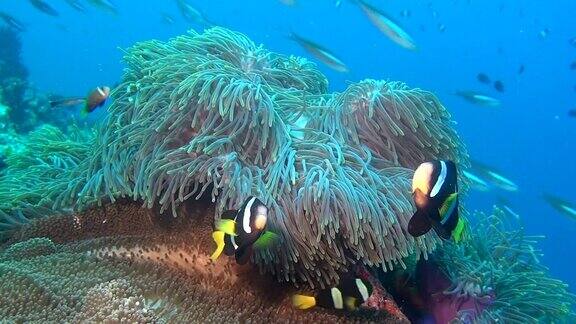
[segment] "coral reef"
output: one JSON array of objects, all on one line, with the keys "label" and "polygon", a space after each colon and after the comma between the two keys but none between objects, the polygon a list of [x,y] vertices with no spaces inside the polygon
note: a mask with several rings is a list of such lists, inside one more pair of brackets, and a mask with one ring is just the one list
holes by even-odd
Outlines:
[{"label": "coral reef", "polygon": [[44,123],[49,123],[59,127],[64,130],[71,122],[70,112],[63,109],[56,110],[50,109],[47,95],[40,92],[31,85],[28,79],[28,70],[22,62],[21,56],[22,48],[21,40],[17,31],[6,27],[0,27],[0,71],[0,132],[11,131],[23,134],[31,130]]},{"label": "coral reef", "polygon": [[[416,240],[406,232],[407,222],[413,211],[410,190],[411,168],[426,159],[447,158],[466,164],[466,156],[451,125],[448,113],[431,93],[397,83],[368,80],[350,86],[344,93],[328,95],[326,78],[306,59],[276,54],[256,45],[244,35],[216,27],[201,33],[192,32],[167,42],[151,41],[138,44],[126,52],[127,67],[121,83],[113,93],[114,101],[92,144],[85,149],[93,153],[84,159],[73,158],[73,162],[59,169],[54,182],[41,175],[35,190],[12,183],[11,192],[0,194],[4,201],[18,201],[20,215],[28,218],[51,209],[63,211],[114,202],[121,197],[128,197],[177,216],[178,205],[209,190],[216,205],[216,218],[225,209],[237,207],[249,194],[259,196],[271,209],[270,229],[278,233],[283,243],[276,248],[256,253],[253,260],[264,270],[275,273],[281,279],[315,286],[336,283],[341,273],[357,262],[370,266],[388,269],[403,265],[403,258],[413,254],[426,256],[440,241],[433,232]],[[20,162],[13,161],[6,172],[26,184],[27,168],[11,166],[18,164],[49,173],[44,166],[37,167],[34,161]],[[14,215],[14,208],[1,207],[5,215]]]},{"label": "coral reef", "polygon": [[25,102],[25,95],[28,85],[28,71],[21,61],[21,42],[17,32],[8,28],[0,28],[0,43],[3,45],[0,49],[0,103],[6,107],[11,120],[15,127],[20,128],[27,127],[30,121],[26,112],[28,108]]},{"label": "coral reef", "polygon": [[208,201],[188,202],[179,209],[179,218],[173,218],[142,207],[135,202],[121,201],[113,205],[64,216],[55,216],[33,220],[14,235],[10,243],[0,256],[0,316],[4,321],[105,322],[133,322],[144,323],[161,322],[194,323],[222,322],[231,323],[262,322],[271,323],[300,322],[337,323],[408,323],[404,317],[393,317],[386,312],[363,311],[352,313],[316,309],[304,312],[291,307],[290,297],[295,291],[293,287],[276,282],[272,277],[260,276],[253,265],[238,266],[232,258],[221,258],[215,263],[209,259],[214,243],[204,234],[212,229],[214,206]]},{"label": "coral reef", "polygon": [[[540,263],[535,244],[539,238],[526,236],[519,224],[508,224],[509,218],[502,210],[496,208],[491,216],[480,212],[473,218],[479,220],[468,240],[461,244],[447,244],[437,251],[434,256],[439,268],[447,277],[452,284],[448,287],[440,287],[435,298],[429,304],[431,308],[436,308],[436,314],[446,312],[462,321],[473,319],[482,323],[547,323],[574,322],[576,318],[572,308],[576,302],[576,297],[568,292],[568,287],[562,281],[550,278],[546,267]],[[451,308],[452,312],[446,311]]]}]

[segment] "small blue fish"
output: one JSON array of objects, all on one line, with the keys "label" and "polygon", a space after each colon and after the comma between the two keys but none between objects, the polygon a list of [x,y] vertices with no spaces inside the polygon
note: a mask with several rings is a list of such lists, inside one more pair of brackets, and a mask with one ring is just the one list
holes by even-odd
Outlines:
[{"label": "small blue fish", "polygon": [[92,5],[103,10],[116,15],[118,14],[118,11],[116,7],[113,3],[108,0],[88,0]]},{"label": "small blue fish", "polygon": [[576,205],[572,204],[567,201],[555,196],[548,194],[544,194],[543,196],[544,200],[550,204],[553,208],[569,217],[574,220],[576,220]]},{"label": "small blue fish", "polygon": [[470,171],[466,170],[465,169],[462,173],[466,178],[469,182],[469,184],[472,189],[484,192],[490,190],[490,186],[486,180],[475,174]]},{"label": "small blue fish", "polygon": [[66,0],[66,1],[71,7],[80,12],[85,12],[86,8],[77,0]]},{"label": "small blue fish", "polygon": [[182,15],[187,21],[201,25],[206,26],[210,26],[214,24],[207,20],[201,12],[185,0],[177,0],[177,5]]},{"label": "small blue fish", "polygon": [[15,30],[19,31],[20,32],[24,32],[26,29],[25,25],[10,15],[4,12],[0,12],[0,18],[9,26]]},{"label": "small blue fish", "polygon": [[325,64],[332,69],[339,72],[349,72],[348,67],[337,57],[327,49],[318,44],[314,42],[304,38],[294,33],[293,33],[288,37],[297,43],[303,48],[319,60]]},{"label": "small blue fish", "polygon": [[506,213],[506,215],[512,216],[515,220],[520,220],[520,215],[516,212],[515,212],[511,206],[510,202],[506,199],[502,197],[499,197],[497,201],[497,205]]},{"label": "small blue fish", "polygon": [[416,50],[416,45],[413,39],[401,26],[385,13],[362,0],[357,0],[358,5],[376,27],[393,41],[402,47],[411,50]]},{"label": "small blue fish", "polygon": [[484,94],[479,93],[471,91],[457,91],[455,94],[461,97],[467,101],[476,105],[494,107],[500,106],[500,102],[499,100]]},{"label": "small blue fish", "polygon": [[48,15],[56,17],[60,14],[52,7],[47,3],[42,0],[29,0],[29,1],[35,8],[44,13]]},{"label": "small blue fish", "polygon": [[492,82],[490,78],[487,74],[483,73],[478,73],[477,76],[477,80],[481,83],[486,84],[490,84]]},{"label": "small blue fish", "polygon": [[495,89],[499,92],[504,92],[505,90],[504,83],[501,81],[498,80],[494,82],[494,85],[493,85]]},{"label": "small blue fish", "polygon": [[473,169],[477,171],[485,179],[490,183],[495,186],[503,190],[513,192],[518,191],[519,188],[517,184],[492,167],[477,161],[472,161],[472,165]]}]

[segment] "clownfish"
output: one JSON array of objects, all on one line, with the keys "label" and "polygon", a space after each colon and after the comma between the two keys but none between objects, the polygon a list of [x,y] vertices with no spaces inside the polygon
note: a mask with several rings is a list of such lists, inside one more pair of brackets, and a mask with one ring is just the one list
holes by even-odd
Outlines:
[{"label": "clownfish", "polygon": [[215,221],[214,229],[212,236],[217,246],[210,258],[214,261],[219,257],[222,252],[230,257],[234,254],[237,264],[245,264],[249,260],[254,248],[262,248],[269,247],[276,239],[276,234],[266,230],[268,215],[268,208],[260,200],[255,197],[249,197],[243,204],[239,210],[229,210],[223,213],[220,220]]},{"label": "clownfish", "polygon": [[106,86],[102,87],[98,87],[91,91],[87,96],[85,100],[85,104],[81,112],[81,116],[86,117],[90,113],[96,109],[104,105],[110,94],[111,89]]},{"label": "clownfish", "polygon": [[292,297],[292,302],[295,307],[302,310],[318,306],[324,308],[354,311],[369,298],[373,291],[373,287],[370,283],[359,278],[352,277],[348,277],[341,280],[341,283],[336,287],[321,290],[316,296],[310,296],[297,294]]},{"label": "clownfish", "polygon": [[448,239],[453,238],[456,243],[462,239],[466,226],[464,218],[460,218],[458,210],[459,208],[457,174],[455,162],[442,160],[422,163],[416,170],[413,177],[412,186],[412,194],[417,210],[410,220],[408,226],[408,231],[412,236],[417,237],[425,234],[433,228],[438,235],[444,239]]}]

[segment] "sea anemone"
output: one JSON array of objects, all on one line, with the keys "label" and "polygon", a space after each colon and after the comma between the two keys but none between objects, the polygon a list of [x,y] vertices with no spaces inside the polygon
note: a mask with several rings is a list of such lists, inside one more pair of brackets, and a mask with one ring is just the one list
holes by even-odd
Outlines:
[{"label": "sea anemone", "polygon": [[[407,222],[413,211],[410,190],[411,168],[427,159],[448,158],[465,163],[466,155],[454,132],[447,112],[430,92],[410,89],[402,84],[368,80],[351,86],[342,94],[327,95],[327,79],[306,59],[271,53],[239,33],[217,27],[200,34],[193,31],[168,42],[151,41],[138,44],[126,52],[127,68],[121,83],[113,92],[114,101],[105,120],[100,126],[93,142],[69,147],[78,153],[53,152],[51,159],[70,162],[54,168],[54,181],[41,174],[50,174],[51,163],[24,163],[40,173],[35,179],[37,190],[10,183],[11,191],[0,195],[23,206],[16,211],[3,209],[6,215],[20,213],[13,223],[48,209],[63,212],[111,203],[125,196],[140,201],[148,208],[158,208],[175,216],[179,205],[208,191],[216,205],[216,219],[226,209],[236,208],[250,195],[256,195],[270,207],[270,229],[277,233],[283,243],[272,249],[256,252],[254,260],[263,270],[275,273],[280,279],[314,285],[336,284],[340,274],[356,263],[388,269],[403,265],[403,258],[410,255],[425,256],[436,247],[439,238],[433,233],[416,239],[406,233]],[[24,183],[30,173],[9,160],[8,174]],[[295,136],[292,130],[300,130],[300,136]]]},{"label": "sea anemone", "polygon": [[478,212],[474,218],[478,221],[468,239],[460,244],[451,243],[445,245],[434,254],[436,265],[451,284],[437,291],[435,314],[449,313],[461,320],[471,319],[483,323],[534,323],[573,322],[576,318],[572,308],[576,300],[563,282],[549,277],[547,268],[539,262],[539,253],[534,246],[539,238],[525,235],[523,229],[517,224],[509,224],[509,219],[502,210],[495,208],[491,216]]}]

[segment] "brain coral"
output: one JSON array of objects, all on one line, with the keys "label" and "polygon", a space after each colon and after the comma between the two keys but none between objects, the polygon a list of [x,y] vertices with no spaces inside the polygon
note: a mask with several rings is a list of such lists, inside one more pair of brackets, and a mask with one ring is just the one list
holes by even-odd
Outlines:
[{"label": "brain coral", "polygon": [[[434,233],[415,239],[406,232],[407,222],[413,211],[410,192],[411,169],[427,159],[448,158],[466,165],[466,155],[452,127],[449,115],[433,94],[398,83],[367,80],[351,85],[343,93],[327,94],[327,79],[306,59],[273,53],[255,44],[242,34],[216,27],[201,34],[193,32],[166,42],[154,41],[143,42],[126,51],[125,59],[127,66],[121,84],[113,91],[114,101],[93,140],[56,147],[54,153],[23,162],[26,158],[13,157],[6,175],[21,181],[8,183],[0,197],[5,197],[2,209],[5,231],[50,209],[63,213],[112,202],[124,197],[143,202],[144,206],[177,215],[178,206],[208,191],[216,205],[215,218],[225,209],[238,207],[249,195],[258,196],[271,208],[270,227],[284,243],[273,249],[256,253],[253,260],[264,270],[274,273],[283,280],[307,283],[311,286],[337,282],[340,273],[356,262],[388,269],[403,264],[403,258],[412,255],[427,255],[439,241]],[[47,143],[60,135],[40,136],[37,143]],[[36,180],[33,190],[20,184]],[[66,143],[65,138],[54,142]]]}]

